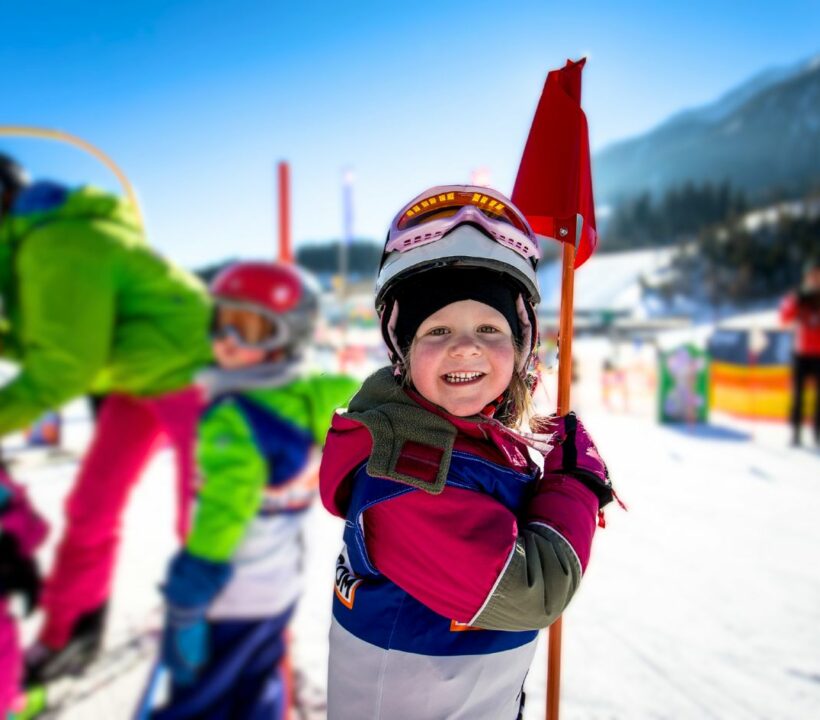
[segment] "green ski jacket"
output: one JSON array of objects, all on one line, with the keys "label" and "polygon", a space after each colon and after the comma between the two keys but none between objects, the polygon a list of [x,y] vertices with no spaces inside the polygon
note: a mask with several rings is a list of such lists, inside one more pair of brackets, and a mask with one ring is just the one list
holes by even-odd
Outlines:
[{"label": "green ski jacket", "polygon": [[0,223],[0,352],[20,364],[20,373],[0,389],[0,436],[25,426],[49,409],[54,409],[80,394],[118,392],[151,397],[176,390],[190,383],[196,370],[211,360],[207,329],[210,317],[210,304],[205,287],[192,275],[172,265],[148,247],[131,206],[120,198],[86,187],[71,191],[51,183],[36,183],[22,193],[9,216]]},{"label": "green ski jacket", "polygon": [[306,444],[322,447],[335,410],[345,405],[359,387],[359,383],[348,376],[313,374],[278,387],[249,389],[218,398],[204,414],[198,428],[197,459],[202,480],[193,529],[185,545],[194,556],[216,562],[228,562],[245,535],[247,528],[261,508],[266,487],[288,485],[291,470],[300,470],[301,445]]}]

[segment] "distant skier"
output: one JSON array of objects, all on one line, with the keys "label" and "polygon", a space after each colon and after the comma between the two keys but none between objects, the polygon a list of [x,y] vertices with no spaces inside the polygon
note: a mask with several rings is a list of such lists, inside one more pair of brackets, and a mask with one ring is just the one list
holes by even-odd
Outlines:
[{"label": "distant skier", "polygon": [[310,374],[301,356],[312,339],[318,310],[318,294],[311,280],[295,267],[281,264],[240,262],[217,275],[211,288],[216,308],[213,329],[213,350],[217,366],[201,375],[210,403],[199,425],[197,457],[202,478],[193,528],[184,548],[172,559],[163,591],[168,605],[161,660],[173,677],[171,701],[153,714],[155,720],[206,718],[283,718],[288,700],[282,665],[286,650],[285,631],[301,592],[302,534],[307,511],[318,490],[318,453],[335,409],[347,402],[359,385],[348,377]]},{"label": "distant skier", "polygon": [[[513,720],[522,715],[524,682],[535,648],[537,629],[551,624],[571,601],[587,565],[599,510],[613,498],[607,471],[587,432],[574,414],[542,420],[537,427],[555,435],[530,435],[517,430],[531,405],[531,363],[537,343],[538,242],[523,215],[504,196],[485,187],[447,186],[427,190],[405,206],[391,224],[377,281],[376,300],[383,336],[394,364],[369,377],[344,414],[335,416],[321,465],[321,495],[327,509],[346,520],[343,549],[337,561],[328,679],[328,720],[437,720],[456,717],[480,720]],[[546,452],[542,472],[529,454],[530,446]]]},{"label": "distant skier", "polygon": [[121,517],[131,489],[164,435],[176,449],[179,493],[178,535],[186,534],[193,479],[193,441],[196,419],[201,406],[198,392],[190,385],[194,372],[211,359],[207,336],[210,308],[205,288],[195,278],[171,265],[147,246],[132,208],[120,199],[89,188],[69,189],[49,181],[30,184],[24,170],[10,158],[0,154],[0,305],[5,322],[0,324],[0,348],[21,366],[19,374],[0,388],[0,436],[25,427],[44,412],[86,393],[106,394],[90,447],[66,504],[66,528],[42,599],[46,617],[38,642],[27,653],[28,681],[40,683],[83,668],[94,656],[100,644],[119,540]]},{"label": "distant skier", "polygon": [[0,718],[6,718],[9,712],[22,710],[23,698],[21,692],[23,665],[15,623],[8,610],[8,602],[11,595],[21,595],[27,612],[31,612],[36,605],[40,589],[40,578],[33,551],[44,541],[47,531],[47,524],[32,508],[23,487],[14,483],[6,472],[0,459]]},{"label": "distant skier", "polygon": [[801,443],[801,433],[803,417],[804,395],[806,384],[811,380],[814,385],[814,394],[813,431],[815,444],[820,447],[820,263],[815,263],[809,267],[805,274],[800,289],[785,298],[781,306],[781,318],[783,322],[796,325],[796,336],[792,367],[792,388],[790,420],[792,427],[792,444],[798,447]]}]

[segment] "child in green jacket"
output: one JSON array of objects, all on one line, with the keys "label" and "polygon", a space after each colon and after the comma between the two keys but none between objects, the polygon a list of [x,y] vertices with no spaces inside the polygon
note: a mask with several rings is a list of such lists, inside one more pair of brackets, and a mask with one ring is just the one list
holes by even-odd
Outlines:
[{"label": "child in green jacket", "polygon": [[284,632],[301,592],[302,534],[306,513],[318,489],[318,455],[335,409],[347,403],[358,385],[346,376],[306,375],[299,356],[312,339],[319,296],[308,278],[293,266],[267,263],[238,263],[217,276],[210,288],[216,305],[212,345],[217,366],[201,376],[211,401],[199,424],[197,454],[202,480],[193,529],[183,550],[172,559],[164,591],[168,607],[161,662],[172,674],[171,702],[153,714],[155,720],[214,717],[284,717],[288,699],[281,669],[286,650]]}]

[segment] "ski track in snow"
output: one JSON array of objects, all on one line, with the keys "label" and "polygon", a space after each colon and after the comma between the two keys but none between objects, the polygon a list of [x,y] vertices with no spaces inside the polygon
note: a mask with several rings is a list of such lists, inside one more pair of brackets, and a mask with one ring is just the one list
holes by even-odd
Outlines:
[{"label": "ski track in snow", "polygon": [[[561,720],[663,719],[689,718],[802,720],[820,716],[820,524],[820,453],[787,447],[787,428],[774,424],[741,423],[716,417],[709,429],[660,427],[648,418],[604,412],[596,401],[597,388],[593,385],[578,396],[582,417],[608,463],[613,481],[630,512],[609,506],[606,529],[598,530],[586,579],[565,615]],[[159,453],[133,494],[126,519],[107,644],[114,645],[148,622],[158,623],[158,586],[174,544],[172,463],[169,453]],[[307,589],[294,622],[293,659],[314,686],[324,686],[334,560],[340,546],[341,523],[316,506],[309,521]],[[54,522],[48,546],[40,556],[47,568],[62,527],[61,508],[76,466],[63,460],[52,465],[20,461],[13,473],[28,486],[39,507]],[[128,718],[150,670],[147,660],[59,717],[76,720]],[[545,650],[542,636],[527,682],[526,720],[544,718]],[[88,424],[80,419],[66,425],[68,444],[80,447],[86,440]],[[30,641],[40,620],[36,617],[24,623],[24,636]]]}]

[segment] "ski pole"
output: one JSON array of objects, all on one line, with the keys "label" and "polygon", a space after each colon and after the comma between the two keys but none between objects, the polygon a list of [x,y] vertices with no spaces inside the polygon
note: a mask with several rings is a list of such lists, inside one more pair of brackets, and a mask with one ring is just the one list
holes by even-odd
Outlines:
[{"label": "ski pole", "polygon": [[158,660],[153,665],[149,678],[133,715],[133,720],[149,720],[152,714],[154,700],[159,686],[165,672],[165,666]]}]

